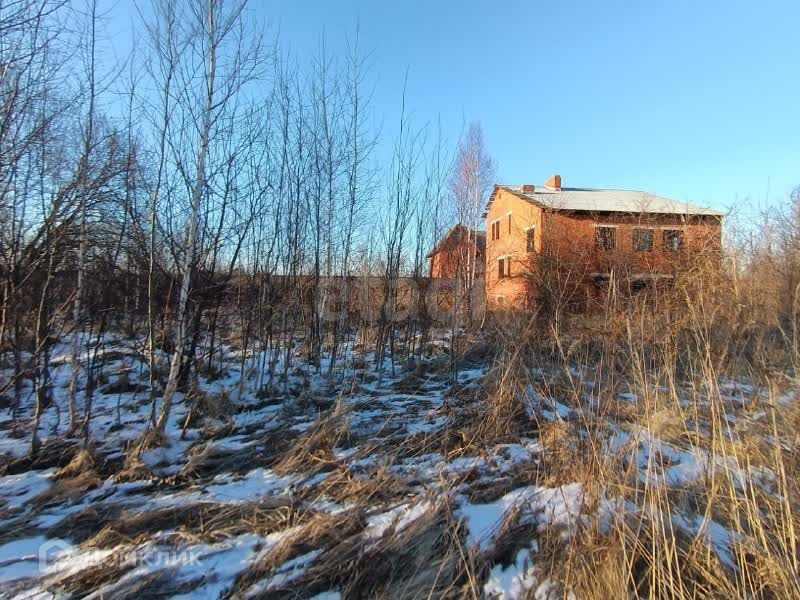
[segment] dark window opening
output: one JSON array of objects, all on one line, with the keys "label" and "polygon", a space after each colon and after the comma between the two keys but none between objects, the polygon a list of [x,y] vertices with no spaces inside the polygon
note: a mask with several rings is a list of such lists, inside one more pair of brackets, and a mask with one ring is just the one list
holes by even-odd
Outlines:
[{"label": "dark window opening", "polygon": [[500,258],[498,261],[498,278],[511,277],[511,262],[510,258]]},{"label": "dark window opening", "polygon": [[535,252],[535,227],[529,227],[526,232],[526,248],[527,252]]},{"label": "dark window opening", "polygon": [[610,227],[596,227],[596,247],[601,250],[608,251],[615,249],[616,245],[616,228]]},{"label": "dark window opening", "polygon": [[664,249],[669,252],[679,252],[683,246],[683,232],[680,230],[663,230],[663,237]]},{"label": "dark window opening", "polygon": [[512,216],[509,212],[508,217],[508,233],[511,234],[512,226]]},{"label": "dark window opening", "polygon": [[496,221],[491,224],[491,240],[495,240],[499,239],[500,235],[500,221]]},{"label": "dark window opening", "polygon": [[634,228],[632,233],[633,249],[637,252],[647,252],[652,250],[653,246],[653,237],[654,233],[652,229]]}]

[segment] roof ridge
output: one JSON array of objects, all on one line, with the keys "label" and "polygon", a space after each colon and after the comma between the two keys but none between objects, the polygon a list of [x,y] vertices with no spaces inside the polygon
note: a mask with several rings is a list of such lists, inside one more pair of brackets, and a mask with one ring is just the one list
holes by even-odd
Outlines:
[{"label": "roof ridge", "polygon": [[630,189],[608,188],[574,188],[564,187],[559,190],[551,188],[536,188],[531,192],[524,192],[522,186],[497,184],[496,188],[505,188],[515,195],[533,202],[537,202],[551,209],[600,212],[644,212],[654,214],[690,214],[722,217],[726,213],[686,200],[669,198],[652,192]]}]

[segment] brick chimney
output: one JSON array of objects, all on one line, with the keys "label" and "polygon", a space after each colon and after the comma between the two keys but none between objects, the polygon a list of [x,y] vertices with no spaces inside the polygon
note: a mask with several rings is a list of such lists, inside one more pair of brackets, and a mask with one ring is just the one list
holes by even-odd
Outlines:
[{"label": "brick chimney", "polygon": [[523,184],[522,187],[522,193],[527,194],[531,194],[535,192],[535,186],[532,184]]},{"label": "brick chimney", "polygon": [[562,187],[561,176],[557,174],[555,174],[546,180],[545,187],[554,190],[560,191]]}]

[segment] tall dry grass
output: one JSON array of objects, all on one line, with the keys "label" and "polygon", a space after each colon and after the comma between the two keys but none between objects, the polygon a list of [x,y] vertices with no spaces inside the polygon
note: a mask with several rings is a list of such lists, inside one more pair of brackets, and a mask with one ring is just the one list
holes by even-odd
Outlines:
[{"label": "tall dry grass", "polygon": [[596,311],[570,316],[556,329],[532,315],[496,321],[493,334],[504,349],[498,369],[505,392],[497,402],[488,397],[487,417],[494,425],[513,422],[508,398],[524,395],[537,416],[548,480],[582,483],[585,517],[566,538],[559,529],[542,535],[536,560],[545,576],[558,583],[559,594],[588,598],[637,597],[662,598],[733,597],[764,598],[800,597],[800,571],[798,567],[798,483],[800,451],[797,368],[800,360],[796,318],[767,310],[735,278],[699,262],[680,274],[671,287],[630,295],[622,284],[611,288]]}]

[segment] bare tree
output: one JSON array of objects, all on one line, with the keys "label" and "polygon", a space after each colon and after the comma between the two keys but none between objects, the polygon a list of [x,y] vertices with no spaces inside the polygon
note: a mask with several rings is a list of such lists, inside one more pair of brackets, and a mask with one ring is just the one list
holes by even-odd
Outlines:
[{"label": "bare tree", "polygon": [[467,323],[471,325],[474,318],[472,302],[472,295],[476,277],[478,248],[476,234],[480,226],[484,205],[494,183],[495,173],[495,165],[486,148],[482,129],[479,122],[471,122],[459,144],[450,176],[449,184],[454,204],[457,223],[466,227],[468,235],[465,254],[458,267],[461,288],[466,306]]},{"label": "bare tree", "polygon": [[349,301],[350,293],[349,280],[354,242],[358,233],[356,220],[362,212],[372,192],[373,173],[368,164],[377,143],[377,135],[369,129],[367,117],[371,108],[371,92],[364,90],[367,71],[367,58],[361,54],[359,44],[359,31],[357,27],[353,40],[348,46],[345,92],[345,135],[342,161],[343,165],[345,193],[343,210],[344,214],[341,255],[339,298],[340,305],[336,311],[337,317],[334,328],[329,373],[333,372],[337,361],[340,339],[349,335]]},{"label": "bare tree", "polygon": [[155,176],[150,185],[148,208],[149,227],[146,234],[148,251],[147,268],[147,337],[148,371],[151,410],[150,423],[155,424],[156,415],[157,367],[155,357],[156,343],[155,322],[155,303],[156,241],[158,226],[159,199],[164,184],[167,156],[167,139],[170,129],[175,96],[181,93],[174,88],[179,59],[187,39],[180,40],[177,28],[177,11],[176,0],[153,1],[154,19],[149,23],[142,17],[147,34],[152,58],[146,63],[149,78],[160,89],[157,103],[144,112],[147,116],[154,114],[152,126],[156,136],[154,149],[156,162]]},{"label": "bare tree", "polygon": [[[197,134],[195,147],[194,172],[190,179],[190,206],[186,226],[185,246],[181,268],[182,272],[176,316],[176,341],[156,429],[159,433],[164,431],[170,414],[172,398],[177,390],[181,369],[186,367],[184,353],[190,338],[188,334],[190,297],[192,283],[198,264],[198,240],[201,224],[204,220],[203,201],[208,185],[207,161],[214,142],[218,140],[221,127],[230,116],[242,88],[256,76],[262,60],[260,40],[257,36],[248,38],[243,23],[244,1],[229,6],[218,0],[207,0],[203,6],[192,4],[188,9],[185,26],[195,33],[187,45],[199,58],[204,73],[199,86],[194,86],[187,80],[181,99],[186,124],[194,126]],[[187,78],[193,77],[193,69],[188,69]],[[198,114],[193,108],[198,105],[202,108]]]},{"label": "bare tree", "polygon": [[406,111],[406,90],[404,85],[398,135],[394,145],[394,150],[387,188],[387,197],[389,209],[382,223],[384,251],[383,288],[376,338],[376,370],[383,372],[385,358],[390,357],[393,374],[395,369],[395,353],[396,329],[398,322],[398,294],[401,273],[411,231],[419,193],[418,182],[416,177],[423,146],[422,131],[415,131],[411,128]]}]

